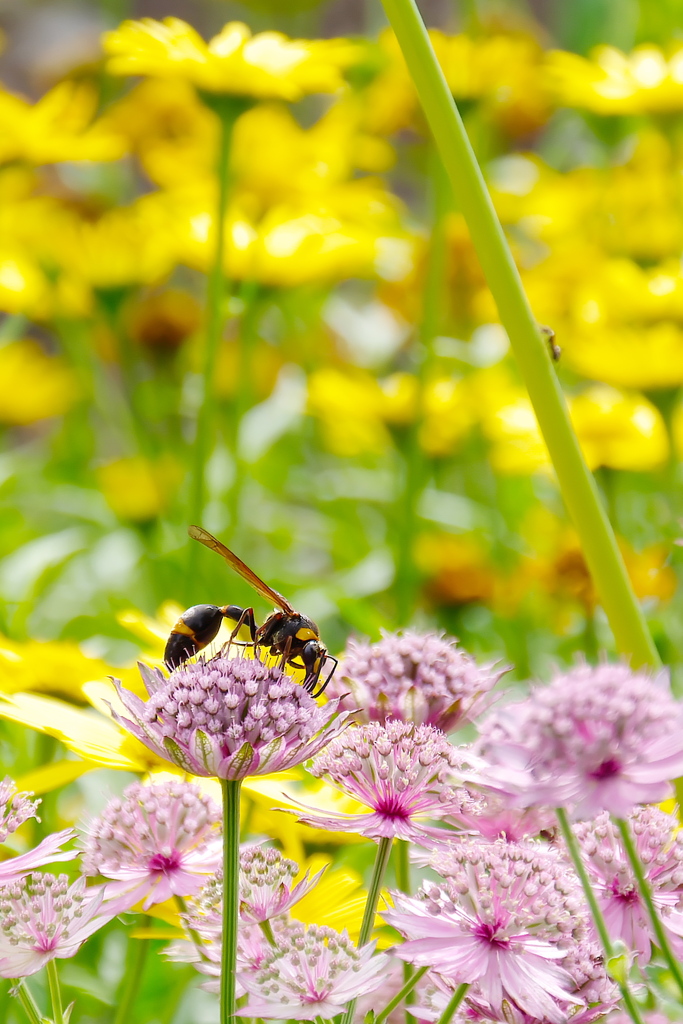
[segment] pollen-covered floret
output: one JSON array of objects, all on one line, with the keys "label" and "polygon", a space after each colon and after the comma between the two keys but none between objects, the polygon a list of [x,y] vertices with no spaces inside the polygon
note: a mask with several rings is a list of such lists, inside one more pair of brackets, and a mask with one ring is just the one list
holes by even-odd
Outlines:
[{"label": "pollen-covered floret", "polygon": [[480,665],[454,641],[432,633],[423,634],[407,631],[403,633],[387,634],[375,644],[350,639],[339,668],[330,684],[331,690],[338,697],[350,691],[349,706],[359,707],[365,721],[386,721],[389,717],[434,726],[445,732],[450,732],[470,721],[486,707],[490,699],[489,693],[507,669],[490,664]]}]

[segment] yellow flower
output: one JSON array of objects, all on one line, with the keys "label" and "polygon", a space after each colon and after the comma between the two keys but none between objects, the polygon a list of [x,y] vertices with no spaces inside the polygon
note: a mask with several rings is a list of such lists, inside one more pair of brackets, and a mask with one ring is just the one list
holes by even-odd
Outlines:
[{"label": "yellow flower", "polygon": [[423,421],[420,427],[420,443],[423,450],[431,456],[442,457],[451,454],[469,433],[475,421],[475,415],[466,379],[450,378],[437,378],[426,385],[423,401]]},{"label": "yellow flower", "polygon": [[124,154],[125,146],[123,137],[115,133],[103,123],[93,122],[98,102],[97,92],[88,83],[68,81],[59,84],[34,104],[4,90],[0,90],[0,163],[12,161],[25,161],[32,164],[44,164],[67,161],[109,161],[118,159]]},{"label": "yellow flower", "polygon": [[110,58],[107,70],[116,75],[146,75],[187,80],[197,87],[210,93],[283,99],[294,101],[309,93],[334,91],[342,85],[342,69],[358,59],[359,48],[342,40],[292,40],[277,32],[267,32],[252,36],[250,29],[241,22],[230,22],[207,44],[191,26],[177,18],[167,18],[162,22],[147,18],[140,21],[126,21],[117,30],[104,34],[103,45]]},{"label": "yellow flower", "polygon": [[669,447],[667,432],[661,415],[654,405],[636,393],[625,393],[604,385],[595,385],[574,398],[571,404],[571,416],[589,466],[593,468],[600,465],[616,469],[639,471],[649,471],[663,464],[668,459]]},{"label": "yellow flower", "polygon": [[[448,35],[433,29],[429,35],[449,86],[456,99],[479,101],[484,117],[510,136],[525,135],[538,129],[549,117],[550,107],[541,77],[543,52],[537,41],[526,35],[496,35],[474,39],[466,35]],[[419,120],[417,97],[394,34],[387,30],[380,37],[380,50],[386,66],[367,90],[367,124],[371,130],[389,134],[411,126]]]},{"label": "yellow flower", "polygon": [[[314,889],[293,907],[291,913],[292,917],[307,924],[316,924],[330,927],[338,931],[347,930],[353,941],[357,941],[359,934],[367,898],[362,879],[357,873],[347,868],[330,866]],[[301,863],[301,874],[308,870],[312,875],[330,862],[329,857],[322,854],[315,854]]]},{"label": "yellow flower", "polygon": [[[72,371],[61,358],[46,354],[39,344],[31,339],[22,339],[0,347],[0,379],[2,383],[2,399],[0,403],[0,422],[14,426],[23,426],[67,412],[78,396],[77,382]],[[2,265],[0,261],[0,286],[2,282]]]},{"label": "yellow flower", "polygon": [[425,533],[418,537],[415,552],[415,562],[426,577],[426,592],[429,599],[438,605],[456,606],[474,602],[491,603],[496,587],[496,577],[490,557],[484,549],[481,539],[477,534],[462,534],[457,536],[445,533]]},{"label": "yellow flower", "polygon": [[310,375],[308,385],[308,407],[310,413],[320,419],[326,446],[337,455],[346,457],[369,453],[382,453],[391,446],[391,437],[382,419],[383,397],[379,383],[372,375],[362,370],[338,369],[330,366],[316,370]]},{"label": "yellow flower", "polygon": [[21,642],[0,636],[0,691],[4,693],[14,693],[22,691],[55,695],[80,703],[87,702],[82,690],[83,683],[106,677],[116,671],[99,659],[87,656],[76,643],[64,641],[41,642],[32,640]]},{"label": "yellow flower", "polygon": [[150,521],[158,517],[166,508],[183,475],[182,467],[170,456],[153,462],[140,455],[115,460],[98,467],[97,474],[100,487],[108,504],[119,518],[136,522]]},{"label": "yellow flower", "polygon": [[613,114],[629,115],[648,113],[670,113],[683,110],[683,49],[676,47],[667,58],[661,49],[652,44],[637,46],[629,55],[611,46],[601,46],[592,51],[589,59],[563,51],[553,51],[548,55],[545,75],[549,86],[558,103],[604,115]]}]

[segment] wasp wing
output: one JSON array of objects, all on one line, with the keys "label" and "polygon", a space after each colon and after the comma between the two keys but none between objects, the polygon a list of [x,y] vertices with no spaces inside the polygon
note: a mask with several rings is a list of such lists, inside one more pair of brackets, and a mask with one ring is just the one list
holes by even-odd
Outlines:
[{"label": "wasp wing", "polygon": [[250,584],[252,588],[267,600],[272,602],[288,614],[296,614],[294,608],[284,597],[258,577],[244,562],[221,542],[202,527],[192,525],[188,527],[189,536],[207,547],[221,555],[234,571]]}]

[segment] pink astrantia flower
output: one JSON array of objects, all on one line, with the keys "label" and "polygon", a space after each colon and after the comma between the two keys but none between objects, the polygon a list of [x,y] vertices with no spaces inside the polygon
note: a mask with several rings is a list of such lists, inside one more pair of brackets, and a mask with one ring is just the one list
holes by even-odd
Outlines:
[{"label": "pink astrantia flower", "polygon": [[428,884],[415,899],[394,892],[395,908],[384,912],[385,919],[409,940],[394,949],[396,955],[417,966],[428,966],[455,984],[473,984],[472,997],[480,999],[497,1014],[502,1014],[504,1000],[525,1014],[556,1024],[564,1024],[569,1006],[581,1005],[581,999],[572,993],[574,979],[561,965],[572,942],[582,941],[587,933],[587,920],[577,883],[566,863],[554,850],[525,845],[461,840],[433,857],[433,867],[447,878],[442,886]]},{"label": "pink astrantia flower", "polygon": [[385,634],[382,640],[373,644],[350,639],[338,670],[330,683],[330,692],[338,698],[349,692],[348,705],[361,709],[362,720],[384,722],[390,717],[419,724],[428,724],[449,733],[470,721],[490,703],[490,691],[508,668],[499,668],[492,664],[480,665],[469,655],[457,646],[457,641],[434,634],[423,634],[407,631],[399,634]]},{"label": "pink astrantia flower", "polygon": [[373,723],[352,728],[333,741],[315,759],[309,771],[369,807],[367,813],[326,815],[308,813],[298,816],[300,821],[310,826],[332,831],[357,832],[376,841],[394,837],[422,844],[449,837],[449,832],[425,824],[424,819],[440,819],[449,814],[455,815],[475,804],[476,800],[465,787],[457,785],[458,776],[471,775],[471,763],[463,752],[452,746],[442,732],[430,726],[422,726],[389,719],[384,725]]},{"label": "pink astrantia flower", "polygon": [[153,904],[163,902],[175,895],[185,897],[195,894],[220,863],[222,852],[222,838],[220,834],[221,811],[217,804],[196,785],[178,780],[171,780],[147,786],[135,782],[124,791],[123,797],[110,800],[102,815],[91,823],[84,843],[83,870],[85,875],[98,875],[114,880],[106,889],[106,898],[116,913],[129,909],[143,899],[145,911]]},{"label": "pink astrantia flower", "polygon": [[525,807],[534,804],[570,807],[575,818],[589,818],[603,810],[624,818],[636,804],[662,801],[672,792],[668,781],[683,773],[683,706],[671,696],[664,672],[653,676],[643,670],[636,672],[621,664],[603,664],[595,668],[584,664],[554,678],[550,685],[534,689],[528,699],[496,712],[482,725],[479,750],[493,766],[485,779]]},{"label": "pink astrantia flower", "polygon": [[[651,959],[651,944],[655,939],[648,913],[643,903],[619,832],[606,813],[601,813],[594,821],[575,824],[574,829],[582,849],[583,857],[611,935],[622,940],[629,949],[638,952],[641,966]],[[629,819],[637,850],[645,871],[660,918],[667,932],[670,942],[679,958],[683,955],[683,837],[677,818],[654,807],[642,807],[633,812]]]},{"label": "pink astrantia flower", "polygon": [[14,833],[24,821],[37,816],[37,807],[40,801],[31,800],[29,793],[18,793],[15,785],[9,777],[5,777],[0,783],[0,843],[4,842],[10,834]]},{"label": "pink astrantia flower", "polygon": [[36,873],[29,882],[25,880],[18,881],[0,890],[0,977],[24,977],[34,974],[54,958],[67,958],[74,956],[84,941],[112,918],[113,914],[102,909],[103,885],[86,889],[86,880],[82,877],[69,886],[68,876]]},{"label": "pink astrantia flower", "polygon": [[243,1015],[265,1019],[314,1020],[319,1017],[329,1020],[343,1011],[349,1001],[372,992],[382,984],[390,962],[385,954],[374,955],[374,942],[358,949],[351,941],[346,931],[339,933],[329,928],[310,925],[303,934],[289,941],[283,940],[266,955],[258,971],[240,977],[249,994],[247,1005],[240,1010]]},{"label": "pink astrantia flower", "polygon": [[239,912],[244,921],[260,923],[285,913],[315,887],[324,872],[325,867],[311,878],[309,871],[295,886],[291,883],[300,869],[294,861],[287,859],[276,849],[254,846],[242,851],[240,857]]},{"label": "pink astrantia flower", "polygon": [[131,719],[113,712],[114,718],[149,748],[190,774],[234,780],[288,769],[311,757],[346,726],[350,711],[337,714],[339,701],[333,699],[320,708],[307,691],[277,667],[267,666],[256,658],[217,658],[202,660],[175,670],[167,677],[159,670],[141,670],[150,698],[146,702],[117,684],[121,700]]},{"label": "pink astrantia flower", "polygon": [[502,839],[511,842],[520,842],[526,839],[538,837],[542,832],[548,837],[553,834],[557,826],[554,810],[546,808],[530,808],[510,806],[509,801],[498,793],[489,792],[479,794],[479,801],[473,806],[446,820],[461,829],[466,829],[492,841]]}]

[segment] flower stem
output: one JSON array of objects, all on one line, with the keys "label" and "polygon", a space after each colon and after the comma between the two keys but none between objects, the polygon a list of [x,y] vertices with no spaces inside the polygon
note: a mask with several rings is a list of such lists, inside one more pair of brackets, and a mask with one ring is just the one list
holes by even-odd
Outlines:
[{"label": "flower stem", "polygon": [[[145,938],[140,944],[137,940],[129,942],[129,950],[127,955],[125,972],[120,992],[117,996],[117,1004],[113,1024],[126,1024],[132,1018],[132,1010],[139,992],[150,942]],[[151,928],[151,919],[146,915],[139,915],[139,928],[145,930]]]},{"label": "flower stem", "polygon": [[628,821],[622,818],[615,818],[617,823],[631,867],[637,880],[639,892],[647,909],[658,945],[683,996],[683,973],[681,965],[673,953],[666,933],[652,896],[652,892],[635,845]]},{"label": "flower stem", "polygon": [[[410,865],[410,845],[407,841],[396,839],[393,849],[397,888],[410,896],[411,890]],[[413,969],[411,964],[404,962],[403,967],[404,988],[408,983],[413,975]],[[409,1013],[407,1008],[412,1002],[412,985],[406,994],[406,1024],[410,1024],[413,1019]]]},{"label": "flower stem", "polygon": [[260,922],[260,927],[265,937],[270,945],[274,947],[276,946],[276,942],[272,927],[272,926],[269,920],[264,921]]},{"label": "flower stem", "polygon": [[205,499],[205,484],[206,466],[213,435],[215,412],[214,378],[224,319],[223,303],[225,290],[224,272],[225,250],[225,225],[230,187],[229,172],[229,162],[232,132],[236,118],[245,108],[244,103],[234,98],[202,95],[202,100],[219,116],[220,130],[216,170],[218,181],[218,192],[214,228],[214,247],[207,290],[206,329],[201,385],[197,416],[191,488],[190,522],[201,522]]},{"label": "flower stem", "polygon": [[56,961],[53,959],[47,962],[47,973],[54,1024],[64,1024],[62,998]]},{"label": "flower stem", "polygon": [[411,994],[419,981],[429,969],[429,967],[422,967],[410,975],[403,986],[384,1009],[375,1018],[374,1024],[382,1024],[407,996]]},{"label": "flower stem", "polygon": [[235,998],[239,888],[240,790],[242,782],[222,779],[223,803],[223,888],[222,951],[220,997],[220,1024],[233,1024],[236,1005]]},{"label": "flower stem", "polygon": [[13,991],[18,997],[27,1016],[32,1024],[41,1024],[43,1018],[35,1001],[23,978],[19,978],[12,981]]},{"label": "flower stem", "polygon": [[[382,838],[379,842],[374,865],[359,936],[358,947],[364,946],[370,940],[374,926],[377,907],[382,884],[391,852],[392,838]],[[351,1024],[355,1010],[356,1000],[354,999],[349,1002],[340,1024]]]},{"label": "flower stem", "polygon": [[633,664],[659,666],[660,660],[628,577],[618,546],[593,478],[586,465],[546,346],[532,313],[522,283],[458,111],[436,57],[415,0],[381,0],[399,42],[442,159],[469,228],[472,240],[514,351],[567,506],[581,540],[583,550],[620,652],[631,657]]},{"label": "flower stem", "polygon": [[[605,954],[607,966],[614,956],[612,944],[603,914],[591,885],[590,879],[582,858],[578,842],[569,822],[565,808],[556,808],[555,812],[570,856],[580,881],[597,931]],[[634,1024],[644,1024],[640,1011],[626,983],[618,982],[625,1007]]]},{"label": "flower stem", "polygon": [[457,988],[443,1013],[439,1019],[438,1024],[448,1024],[461,1003],[469,987],[469,983],[463,983]]}]

